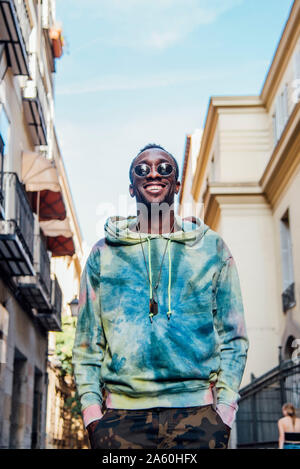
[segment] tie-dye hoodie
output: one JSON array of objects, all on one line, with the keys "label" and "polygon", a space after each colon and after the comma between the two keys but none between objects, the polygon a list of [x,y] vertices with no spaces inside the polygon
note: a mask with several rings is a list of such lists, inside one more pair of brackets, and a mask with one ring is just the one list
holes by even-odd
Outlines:
[{"label": "tie-dye hoodie", "polygon": [[[101,239],[93,246],[81,276],[77,327],[73,351],[73,361],[76,384],[83,411],[96,404],[110,408],[135,409],[158,407],[185,407],[206,405],[214,402],[213,387],[218,404],[235,412],[239,396],[238,392],[245,365],[248,347],[239,280],[235,262],[227,246],[218,233],[212,230],[199,218],[183,219],[176,215],[180,230],[170,234],[135,233],[127,227],[135,221],[136,217],[109,217],[105,224],[105,238]],[[158,314],[149,320],[149,301],[151,290],[142,250],[142,242],[152,284],[156,284],[163,254],[167,245],[158,291]]]}]

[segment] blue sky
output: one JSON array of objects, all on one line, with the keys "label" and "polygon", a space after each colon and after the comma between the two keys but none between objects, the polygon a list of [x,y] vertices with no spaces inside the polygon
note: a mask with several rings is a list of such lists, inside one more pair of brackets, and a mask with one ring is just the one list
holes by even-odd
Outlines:
[{"label": "blue sky", "polygon": [[135,213],[135,205],[128,192],[128,171],[131,160],[144,145],[150,142],[160,143],[176,157],[181,169],[186,135],[203,126],[210,96],[259,94],[292,4],[292,0],[56,0],[56,17],[62,24],[67,44],[62,58],[56,61],[55,103],[56,107],[56,129],[83,238],[89,249],[103,234],[103,223],[109,215]]}]

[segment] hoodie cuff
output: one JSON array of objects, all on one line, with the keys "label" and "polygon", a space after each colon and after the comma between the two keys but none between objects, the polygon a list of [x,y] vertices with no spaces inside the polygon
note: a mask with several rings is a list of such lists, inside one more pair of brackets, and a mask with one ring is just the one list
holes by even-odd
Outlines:
[{"label": "hoodie cuff", "polygon": [[89,406],[82,411],[83,419],[85,428],[93,421],[97,420],[102,418],[103,414],[101,410],[101,408],[99,404],[94,404]]},{"label": "hoodie cuff", "polygon": [[219,415],[224,423],[230,427],[231,429],[235,418],[238,406],[236,404],[235,406],[229,405],[222,403],[220,403],[216,405],[216,411]]}]

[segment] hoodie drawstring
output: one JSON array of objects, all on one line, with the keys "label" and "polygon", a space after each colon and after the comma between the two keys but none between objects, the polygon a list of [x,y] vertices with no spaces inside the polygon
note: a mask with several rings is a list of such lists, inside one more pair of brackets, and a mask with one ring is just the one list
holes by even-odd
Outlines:
[{"label": "hoodie drawstring", "polygon": [[148,245],[148,251],[149,267],[149,271],[150,283],[149,281],[150,287],[150,300],[152,297],[152,278],[151,261],[151,251],[150,242],[150,238],[147,237]]},{"label": "hoodie drawstring", "polygon": [[[168,242],[168,254],[169,260],[168,281],[168,309],[167,314],[168,320],[170,319],[171,315],[173,312],[171,309],[171,246],[170,248],[171,243],[171,239],[169,239]],[[149,269],[149,275],[150,279],[149,286],[150,290],[149,295],[150,301],[152,298],[152,279],[151,258],[151,252],[150,239],[151,238],[147,237],[148,245],[148,249]],[[150,313],[150,318],[152,318],[154,314]]]},{"label": "hoodie drawstring", "polygon": [[170,319],[171,315],[173,312],[171,309],[171,247],[170,249],[171,243],[171,239],[169,239],[168,242],[168,246],[169,264],[169,274],[168,293],[168,313],[167,311],[168,320]]}]

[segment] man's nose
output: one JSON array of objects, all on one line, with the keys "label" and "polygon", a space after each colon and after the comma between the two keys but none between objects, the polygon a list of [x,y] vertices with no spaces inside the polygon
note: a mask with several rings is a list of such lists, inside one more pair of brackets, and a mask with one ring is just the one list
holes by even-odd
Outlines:
[{"label": "man's nose", "polygon": [[151,169],[148,175],[147,176],[147,177],[155,179],[154,178],[160,177],[160,175],[157,171],[157,165],[154,163],[149,165]]}]

